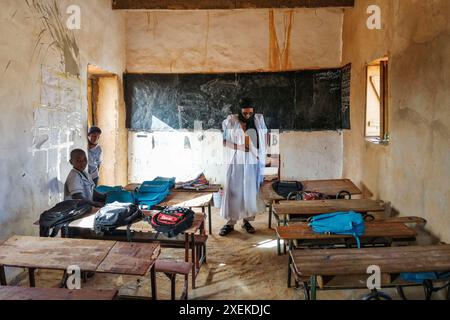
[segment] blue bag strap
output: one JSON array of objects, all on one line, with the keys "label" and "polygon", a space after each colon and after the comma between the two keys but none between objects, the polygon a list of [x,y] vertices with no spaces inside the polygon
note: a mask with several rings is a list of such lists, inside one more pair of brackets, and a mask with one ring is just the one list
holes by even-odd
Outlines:
[{"label": "blue bag strap", "polygon": [[353,235],[356,240],[358,248],[359,249],[361,249],[361,244],[359,236],[355,233]]}]

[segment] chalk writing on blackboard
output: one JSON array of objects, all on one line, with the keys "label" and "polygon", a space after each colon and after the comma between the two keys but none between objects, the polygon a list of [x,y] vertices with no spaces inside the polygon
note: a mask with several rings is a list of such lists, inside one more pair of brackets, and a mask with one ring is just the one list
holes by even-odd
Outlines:
[{"label": "chalk writing on blackboard", "polygon": [[269,129],[314,131],[325,130],[339,130],[350,121],[348,112],[349,104],[349,88],[343,86],[349,82],[341,69],[327,69],[289,72],[269,73],[200,74],[124,74],[125,97],[127,110],[127,127],[132,130],[143,131],[165,130],[165,128],[195,130],[194,124],[201,122],[204,130],[214,129],[221,130],[223,120],[229,115],[237,112],[237,107],[240,97],[247,96],[255,101],[256,112],[264,114]]}]

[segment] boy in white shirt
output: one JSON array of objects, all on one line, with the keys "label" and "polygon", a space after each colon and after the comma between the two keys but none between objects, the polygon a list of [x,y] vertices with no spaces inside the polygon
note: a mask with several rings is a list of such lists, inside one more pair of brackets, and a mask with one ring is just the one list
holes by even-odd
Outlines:
[{"label": "boy in white shirt", "polygon": [[73,167],[66,180],[64,187],[64,200],[86,200],[92,202],[92,206],[101,207],[104,205],[99,201],[104,201],[105,196],[95,191],[95,184],[89,174],[85,171],[88,162],[87,160],[86,153],[80,149],[74,149],[70,155],[70,162]]},{"label": "boy in white shirt", "polygon": [[96,186],[98,185],[99,177],[99,172],[100,166],[102,162],[102,148],[98,143],[102,132],[100,128],[94,126],[89,129],[88,136],[88,159],[89,165],[88,170]]}]

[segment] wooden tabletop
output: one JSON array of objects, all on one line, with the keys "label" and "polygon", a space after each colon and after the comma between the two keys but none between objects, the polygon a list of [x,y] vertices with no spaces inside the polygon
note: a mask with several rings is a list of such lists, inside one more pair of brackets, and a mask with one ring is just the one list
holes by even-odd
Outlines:
[{"label": "wooden tabletop", "polygon": [[[313,191],[323,193],[327,195],[335,197],[337,193],[344,190],[349,192],[353,195],[359,195],[363,193],[351,180],[347,179],[331,179],[329,180],[313,180],[301,181],[303,187],[303,191]],[[286,200],[282,196],[278,195],[274,190],[272,186],[273,182],[265,181],[261,188],[261,196],[263,200],[270,201],[275,201]]]},{"label": "wooden tabletop", "polygon": [[[205,220],[206,219],[206,215],[202,213],[198,213],[200,214],[195,214],[194,219],[193,225],[190,228],[183,232],[183,233],[194,234],[199,231],[200,227]],[[150,224],[146,221],[141,221],[134,223],[130,228],[130,230],[138,232],[156,232]],[[146,211],[143,213],[147,216],[160,212],[152,210],[154,211]],[[126,227],[121,227],[117,229],[119,230],[123,230],[127,228]]]},{"label": "wooden tabletop", "polygon": [[158,243],[140,243],[120,242],[116,242],[114,246],[110,251],[107,256],[97,268],[96,272],[117,274],[145,276],[157,259],[160,253],[160,247]]},{"label": "wooden tabletop", "polygon": [[385,209],[385,203],[382,201],[366,199],[340,199],[338,200],[324,200],[302,201],[281,201],[273,207],[274,211],[278,214],[283,215],[287,214],[292,215],[306,215],[321,214],[345,211],[366,212],[383,212]]},{"label": "wooden tabletop", "polygon": [[23,267],[34,268],[38,266],[44,269],[66,270],[69,265],[78,265],[82,270],[95,272],[99,264],[104,260],[108,253],[115,243],[110,241],[99,241],[72,239],[31,237],[17,236],[13,236],[2,245],[0,247],[0,265],[15,267]]},{"label": "wooden tabletop", "polygon": [[[403,223],[393,222],[383,222],[365,222],[365,234],[360,238],[366,238],[385,237],[399,239],[405,239],[414,238],[417,236],[417,232],[407,226]],[[353,235],[319,234],[315,233],[308,225],[307,223],[301,223],[293,225],[277,227],[277,233],[280,238],[286,240],[306,240],[329,239],[338,239],[353,238]]]},{"label": "wooden tabletop", "polygon": [[330,179],[328,180],[313,180],[301,181],[303,185],[303,191],[313,191],[323,193],[331,196],[335,196],[341,191],[347,191],[353,195],[359,195],[363,192],[349,179]]},{"label": "wooden tabletop", "polygon": [[157,205],[164,207],[168,206],[173,207],[199,208],[208,206],[212,200],[213,194],[209,192],[189,192],[174,192],[169,195],[165,200]]},{"label": "wooden tabletop", "polygon": [[116,296],[118,292],[117,290],[95,290],[91,289],[73,290],[54,288],[36,288],[20,287],[0,286],[0,301],[9,300],[9,301],[16,300],[92,300],[113,300]]},{"label": "wooden tabletop", "polygon": [[44,269],[65,270],[72,265],[79,266],[81,270],[85,271],[134,275],[144,276],[155,262],[160,252],[160,246],[156,243],[152,244],[142,243],[125,243],[112,241],[90,240],[58,238],[27,237],[25,236],[13,236],[2,245],[0,247],[0,265],[12,267],[18,267]]},{"label": "wooden tabletop", "polygon": [[441,271],[450,271],[450,245],[436,245],[434,246],[412,246],[390,247],[362,249],[343,249],[321,250],[294,250],[290,253],[298,273],[302,276],[310,276],[314,275],[329,276],[345,275],[366,274],[368,266],[375,265],[380,267],[382,273],[422,272]]}]

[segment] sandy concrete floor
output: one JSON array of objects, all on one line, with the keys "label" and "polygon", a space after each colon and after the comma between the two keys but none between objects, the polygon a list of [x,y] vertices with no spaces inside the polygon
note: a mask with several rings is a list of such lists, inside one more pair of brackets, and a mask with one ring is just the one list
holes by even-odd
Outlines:
[{"label": "sandy concrete floor", "polygon": [[[260,215],[253,224],[257,231],[254,235],[247,234],[238,224],[233,232],[226,237],[220,237],[218,233],[224,222],[220,217],[217,209],[213,209],[213,235],[209,237],[207,244],[207,263],[203,265],[197,279],[197,286],[195,290],[189,289],[189,298],[196,300],[257,300],[261,299],[270,300],[304,300],[303,290],[291,289],[287,288],[287,255],[277,256],[275,230],[268,229],[267,214]],[[106,289],[117,288],[122,295],[130,295],[144,297],[150,297],[149,278],[97,274],[81,286],[85,288],[93,288]],[[318,292],[317,296],[318,300],[358,300],[368,293],[368,290],[328,290]],[[40,287],[53,287],[57,286],[62,276],[62,272],[46,271],[37,271],[36,285]],[[158,274],[157,278],[158,298],[164,300],[170,299],[170,282],[163,274]],[[180,249],[172,249],[162,248],[161,258],[165,259],[184,260],[184,251]],[[413,287],[404,289],[409,299],[423,299],[424,295],[422,287]],[[177,295],[181,293],[183,282],[182,276],[177,279]],[[401,299],[394,289],[385,289],[394,299]],[[27,286],[28,282],[25,273],[19,284]],[[435,295],[434,299],[444,299],[446,292]]]}]

